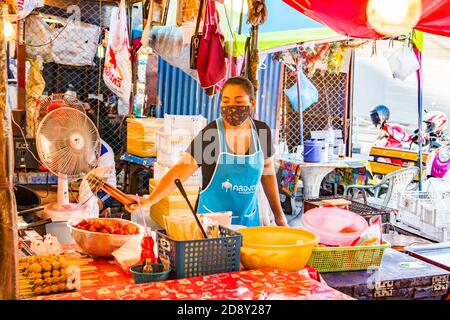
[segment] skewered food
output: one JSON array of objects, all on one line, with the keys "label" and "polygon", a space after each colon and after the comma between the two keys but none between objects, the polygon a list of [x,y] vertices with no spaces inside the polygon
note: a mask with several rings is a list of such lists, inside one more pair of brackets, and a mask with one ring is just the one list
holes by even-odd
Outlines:
[{"label": "skewered food", "polygon": [[27,278],[34,294],[38,295],[63,292],[68,290],[66,283],[70,275],[67,274],[67,268],[68,266],[63,255],[45,255],[43,256],[34,256],[21,258],[19,261],[19,270],[23,276]]}]

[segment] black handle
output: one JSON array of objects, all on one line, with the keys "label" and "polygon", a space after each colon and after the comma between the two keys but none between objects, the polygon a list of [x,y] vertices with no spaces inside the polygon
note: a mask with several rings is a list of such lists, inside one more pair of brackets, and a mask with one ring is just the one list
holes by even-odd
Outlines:
[{"label": "black handle", "polygon": [[[207,239],[207,235],[197,215],[196,216],[196,211],[192,206],[189,200],[182,184],[180,180],[179,179],[175,179],[175,183],[178,188],[188,204],[195,219],[205,239]],[[198,198],[197,201],[196,206],[198,206]]]},{"label": "black handle", "polygon": [[29,230],[39,226],[47,224],[52,222],[53,221],[49,218],[50,219],[41,220],[37,222],[29,224],[25,227],[21,229],[28,230]]},{"label": "black handle", "polygon": [[198,209],[199,201],[200,196],[201,188],[199,188],[199,193],[197,198],[196,201],[195,205],[194,210],[196,214],[198,213]]},{"label": "black handle", "polygon": [[191,204],[189,200],[182,184],[180,180],[176,178],[175,183],[182,195],[185,199],[189,206],[192,212],[195,213],[194,209]]},{"label": "black handle", "polygon": [[20,211],[18,211],[18,215],[22,215],[27,213],[31,213],[39,211],[44,210],[44,207],[38,206],[40,207],[37,207],[33,208]]}]

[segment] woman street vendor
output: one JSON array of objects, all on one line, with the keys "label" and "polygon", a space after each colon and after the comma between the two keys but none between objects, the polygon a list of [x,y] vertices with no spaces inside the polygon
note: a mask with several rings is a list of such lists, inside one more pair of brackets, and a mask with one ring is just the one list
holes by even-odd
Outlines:
[{"label": "woman street vendor", "polygon": [[[202,189],[199,200],[198,213],[205,213],[231,211],[233,215],[232,224],[248,226],[257,226],[261,225],[258,203],[258,190],[260,183],[267,197],[277,225],[282,226],[288,226],[281,208],[273,160],[274,149],[270,129],[264,122],[253,120],[251,116],[256,108],[256,102],[253,85],[248,79],[240,77],[234,77],[227,80],[222,90],[221,111],[222,117],[210,123],[195,137],[187,151],[177,164],[162,178],[157,186],[149,197],[141,200],[143,205],[150,206],[158,202],[172,192],[176,187],[174,180],[185,181],[200,168],[202,173]],[[136,211],[137,205],[131,205],[130,211]]]}]

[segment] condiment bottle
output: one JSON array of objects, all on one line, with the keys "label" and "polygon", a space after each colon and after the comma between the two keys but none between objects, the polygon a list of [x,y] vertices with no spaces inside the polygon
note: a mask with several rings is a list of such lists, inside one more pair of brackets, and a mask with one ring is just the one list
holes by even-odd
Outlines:
[{"label": "condiment bottle", "polygon": [[142,262],[146,259],[150,259],[154,263],[158,263],[158,259],[156,257],[154,253],[154,241],[151,235],[147,233],[146,233],[143,238],[141,242],[141,246],[142,250],[141,252],[140,261]]},{"label": "condiment bottle", "polygon": [[153,269],[151,263],[151,259],[147,258],[146,260],[145,258],[145,264],[142,268],[142,273],[153,273]]}]

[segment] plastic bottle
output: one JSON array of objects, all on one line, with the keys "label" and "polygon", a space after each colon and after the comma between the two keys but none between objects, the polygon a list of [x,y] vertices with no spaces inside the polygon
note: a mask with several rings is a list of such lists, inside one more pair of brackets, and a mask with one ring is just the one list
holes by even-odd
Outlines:
[{"label": "plastic bottle", "polygon": [[142,249],[141,253],[140,260],[141,263],[147,259],[151,259],[152,263],[157,263],[158,261],[154,253],[154,242],[153,237],[149,234],[145,234],[141,242],[141,247]]},{"label": "plastic bottle", "polygon": [[71,95],[75,97],[77,97],[77,93],[73,85],[70,83],[67,88],[67,89],[65,93],[69,95]]},{"label": "plastic bottle", "polygon": [[146,260],[145,258],[145,262],[142,267],[142,273],[153,273],[153,268],[151,264],[152,263],[151,259],[147,258]]},{"label": "plastic bottle", "polygon": [[335,139],[334,130],[331,125],[329,127],[327,130],[327,137],[326,142],[328,146],[328,161],[332,161],[334,158],[334,147]]}]

